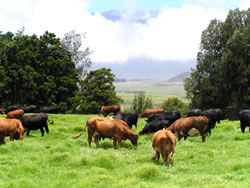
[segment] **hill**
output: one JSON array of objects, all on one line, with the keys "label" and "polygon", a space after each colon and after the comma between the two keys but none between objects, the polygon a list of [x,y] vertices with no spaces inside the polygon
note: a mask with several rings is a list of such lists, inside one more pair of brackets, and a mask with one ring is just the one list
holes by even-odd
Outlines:
[{"label": "hill", "polygon": [[185,80],[186,78],[191,76],[191,73],[189,72],[184,72],[182,73],[181,73],[167,80],[169,82],[183,82],[184,78]]}]

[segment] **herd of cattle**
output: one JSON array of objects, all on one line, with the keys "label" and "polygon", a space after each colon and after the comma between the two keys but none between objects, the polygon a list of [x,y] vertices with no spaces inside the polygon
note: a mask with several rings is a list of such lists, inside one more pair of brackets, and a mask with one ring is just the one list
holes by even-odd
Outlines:
[{"label": "herd of cattle", "polygon": [[[153,149],[155,153],[155,157],[158,162],[161,154],[165,165],[168,163],[171,168],[172,157],[175,151],[176,141],[176,136],[180,141],[183,136],[185,140],[189,136],[201,135],[203,143],[207,135],[211,135],[211,130],[216,127],[216,122],[219,123],[223,118],[223,113],[221,109],[210,109],[202,111],[201,109],[191,109],[187,112],[186,117],[181,118],[180,112],[176,110],[175,111],[165,112],[163,108],[147,109],[141,114],[139,114],[134,110],[127,112],[120,112],[120,106],[103,106],[98,117],[90,117],[87,121],[86,125],[82,132],[76,136],[72,136],[72,138],[77,138],[81,136],[87,128],[88,132],[88,143],[90,148],[91,146],[92,137],[94,136],[94,140],[97,147],[99,147],[99,140],[101,139],[109,138],[113,139],[113,147],[116,147],[116,141],[122,149],[122,140],[129,139],[134,146],[136,146],[138,141],[139,135],[149,134],[154,133],[152,144]],[[42,136],[44,135],[44,128],[47,133],[49,133],[48,122],[53,125],[53,121],[49,121],[47,114],[43,112],[36,114],[28,115],[24,115],[25,111],[22,109],[7,110],[6,113],[0,109],[0,114],[7,114],[5,118],[0,118],[0,144],[5,144],[5,137],[9,135],[11,142],[15,139],[23,139],[24,132],[27,131],[27,135],[29,135],[30,130],[36,130],[40,129]],[[243,110],[239,112],[241,132],[245,133],[245,127],[249,126],[249,133],[250,131],[250,110]],[[146,118],[146,124],[139,134],[132,130],[133,124],[137,129],[138,118]],[[105,117],[111,113],[115,115],[111,118],[107,118]],[[100,117],[101,113],[104,117]]]}]

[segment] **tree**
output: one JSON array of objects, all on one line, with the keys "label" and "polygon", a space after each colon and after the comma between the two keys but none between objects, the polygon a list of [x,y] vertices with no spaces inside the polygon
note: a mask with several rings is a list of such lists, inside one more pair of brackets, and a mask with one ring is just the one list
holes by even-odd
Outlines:
[{"label": "tree", "polygon": [[139,94],[135,94],[133,102],[133,109],[137,111],[136,112],[140,114],[141,113],[147,108],[152,108],[152,99],[150,97],[146,97],[145,94],[145,92],[144,91],[140,91],[140,92],[137,93]]},{"label": "tree", "polygon": [[89,56],[91,53],[90,49],[87,47],[84,51],[80,50],[82,43],[82,38],[85,38],[86,33],[82,34],[77,33],[73,30],[68,33],[66,33],[64,37],[61,41],[62,46],[71,53],[71,57],[72,61],[75,65],[79,76],[82,77],[83,77],[86,75],[87,69],[88,68],[92,65],[92,62]]},{"label": "tree", "polygon": [[249,87],[250,71],[249,69],[250,55],[249,51],[250,47],[249,27],[250,19],[250,8],[246,11],[241,11],[238,9],[233,10],[235,11],[230,10],[225,22],[223,22],[216,20],[212,20],[205,31],[202,32],[200,50],[197,55],[197,62],[196,69],[192,69],[191,77],[186,79],[184,82],[184,87],[187,94],[187,98],[191,100],[192,107],[205,108],[216,107],[225,108],[230,106],[231,107],[241,108],[249,106],[250,102],[249,93],[250,89]]},{"label": "tree", "polygon": [[183,101],[176,97],[171,97],[169,98],[163,102],[162,107],[163,108],[164,108],[166,112],[169,112],[174,110],[178,110],[181,113],[182,117],[185,113],[186,114],[188,107],[188,105],[183,102]]},{"label": "tree", "polygon": [[59,103],[70,105],[69,102],[74,93],[77,89],[78,78],[75,66],[71,60],[71,54],[61,46],[60,41],[53,33],[46,32],[41,36],[39,38],[35,35],[30,36],[26,35],[11,36],[8,32],[5,36],[0,36],[0,42],[4,44],[0,51],[1,55],[0,70],[0,103],[6,106],[13,104],[18,104],[22,105],[26,104],[45,105],[61,104]]},{"label": "tree", "polygon": [[115,87],[113,84],[115,75],[111,73],[111,69],[102,68],[97,70],[91,71],[87,74],[85,79],[81,81],[80,82],[80,89],[79,91],[72,100],[74,112],[81,113],[98,113],[100,110],[102,106],[121,104],[119,103],[123,101],[118,97],[116,96]]}]

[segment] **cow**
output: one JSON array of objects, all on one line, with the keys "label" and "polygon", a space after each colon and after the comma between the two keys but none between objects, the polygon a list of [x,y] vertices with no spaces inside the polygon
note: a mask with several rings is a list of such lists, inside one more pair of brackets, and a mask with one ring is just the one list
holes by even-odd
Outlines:
[{"label": "cow", "polygon": [[20,120],[16,119],[9,119],[3,118],[1,119],[0,120],[0,144],[5,144],[5,138],[6,136],[10,136],[10,141],[13,141],[15,139],[23,139],[24,129]]},{"label": "cow", "polygon": [[187,112],[186,117],[200,116],[202,112],[202,110],[200,109],[189,109]]},{"label": "cow", "polygon": [[115,116],[119,111],[120,113],[120,106],[116,105],[113,105],[109,106],[103,106],[100,111],[99,116],[101,114],[105,117],[111,113],[115,114],[113,115]]},{"label": "cow", "polygon": [[19,109],[17,105],[11,105],[13,106],[8,106],[5,113],[7,114],[8,112],[13,111]]},{"label": "cow", "polygon": [[24,111],[20,109],[19,109],[17,110],[16,110],[8,112],[7,116],[6,117],[6,118],[13,119],[21,119],[19,118],[23,117],[24,113]]},{"label": "cow", "polygon": [[150,115],[148,119],[146,124],[142,130],[142,131],[139,132],[140,135],[153,133],[164,128],[166,128],[168,127],[174,122],[181,117],[180,112],[175,110],[174,111],[166,112],[161,112],[157,114]]},{"label": "cow", "polygon": [[4,115],[5,113],[0,107],[0,114]]},{"label": "cow", "polygon": [[43,106],[39,107],[36,111],[36,112],[41,113],[58,113],[58,107],[52,106]]},{"label": "cow", "polygon": [[136,146],[139,138],[138,133],[137,133],[130,129],[126,122],[116,119],[110,119],[95,117],[90,117],[88,119],[85,127],[81,133],[75,136],[72,136],[72,138],[79,138],[87,128],[88,130],[88,142],[90,149],[91,147],[92,136],[94,136],[97,149],[99,146],[99,137],[108,137],[113,138],[113,146],[115,150],[117,140],[121,149],[122,147],[122,140],[124,140],[129,139],[134,146]]},{"label": "cow", "polygon": [[223,112],[220,108],[212,108],[214,109],[210,109],[216,112],[217,117],[216,118],[216,122],[220,123],[220,119],[221,120],[224,118],[223,115],[224,117]]},{"label": "cow", "polygon": [[150,115],[155,114],[166,111],[162,108],[154,108],[152,109],[145,109],[143,113],[139,115],[139,118],[146,118],[144,117],[148,118]]},{"label": "cow", "polygon": [[242,110],[239,112],[240,124],[241,132],[244,133],[245,133],[245,129],[248,125],[249,129],[249,133],[250,131],[250,110]]},{"label": "cow", "polygon": [[198,131],[202,138],[202,142],[205,142],[205,140],[208,130],[209,126],[209,122],[207,117],[203,116],[198,116],[194,117],[189,117],[181,118],[177,120],[170,126],[166,129],[177,135],[178,139],[179,142],[183,136],[185,141],[187,137],[188,136],[196,136],[198,132],[194,133],[192,132]]},{"label": "cow", "polygon": [[29,106],[24,105],[26,106],[19,106],[19,109],[21,109],[25,112],[23,113],[35,113],[37,109],[37,106],[33,105],[27,105]]},{"label": "cow", "polygon": [[158,130],[154,135],[152,141],[152,146],[155,156],[155,158],[159,163],[160,153],[162,157],[164,162],[164,165],[167,165],[167,161],[169,165],[169,168],[171,168],[171,164],[173,160],[172,157],[175,151],[176,143],[176,138],[174,134],[167,130]]},{"label": "cow", "polygon": [[134,110],[132,110],[128,112],[121,112],[117,114],[118,115],[111,117],[114,119],[118,119],[122,120],[126,122],[131,129],[133,124],[137,128],[138,117],[138,113]]},{"label": "cow", "polygon": [[211,129],[215,128],[216,123],[217,119],[217,114],[215,110],[211,109],[207,109],[207,110],[202,111],[201,116],[206,116],[208,118],[209,122],[209,133],[211,136]]},{"label": "cow", "polygon": [[47,114],[43,113],[39,113],[41,114],[26,115],[24,116],[20,119],[23,125],[23,127],[27,129],[27,136],[29,136],[30,129],[31,130],[36,130],[40,129],[42,136],[44,136],[44,129],[42,128],[45,128],[46,132],[49,133],[49,129],[48,126],[47,121],[51,124],[55,123],[54,122],[49,120]]}]

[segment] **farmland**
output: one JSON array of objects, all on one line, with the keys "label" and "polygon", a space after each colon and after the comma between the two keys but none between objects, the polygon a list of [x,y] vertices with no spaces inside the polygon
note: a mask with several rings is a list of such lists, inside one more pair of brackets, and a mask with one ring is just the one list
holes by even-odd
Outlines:
[{"label": "farmland", "polygon": [[[17,140],[10,142],[8,136],[6,139],[7,143],[0,146],[0,187],[21,187],[25,188],[29,187],[47,187],[45,188],[65,187],[162,187],[249,187],[250,183],[249,175],[250,171],[249,149],[250,139],[250,134],[247,129],[245,134],[240,133],[239,125],[239,121],[231,121],[225,120],[218,124],[218,128],[212,129],[212,135],[207,138],[205,143],[201,143],[201,137],[189,137],[186,141],[182,140],[177,142],[176,151],[173,157],[175,161],[173,167],[170,169],[164,166],[161,157],[159,165],[153,160],[151,144],[153,135],[140,136],[137,147],[133,147],[129,141],[123,142],[124,148],[120,149],[117,144],[117,149],[112,149],[112,141],[109,139],[100,140],[100,148],[97,149],[93,141],[91,150],[87,143],[87,135],[86,131],[80,138],[74,140],[70,137],[77,134],[84,128],[87,118],[95,115],[50,114],[49,118],[55,122],[53,125],[49,125],[50,133],[42,137],[40,131],[31,131],[29,137],[25,135],[24,140]],[[138,128],[134,129],[137,133],[145,126],[145,119],[139,119]]]}]

